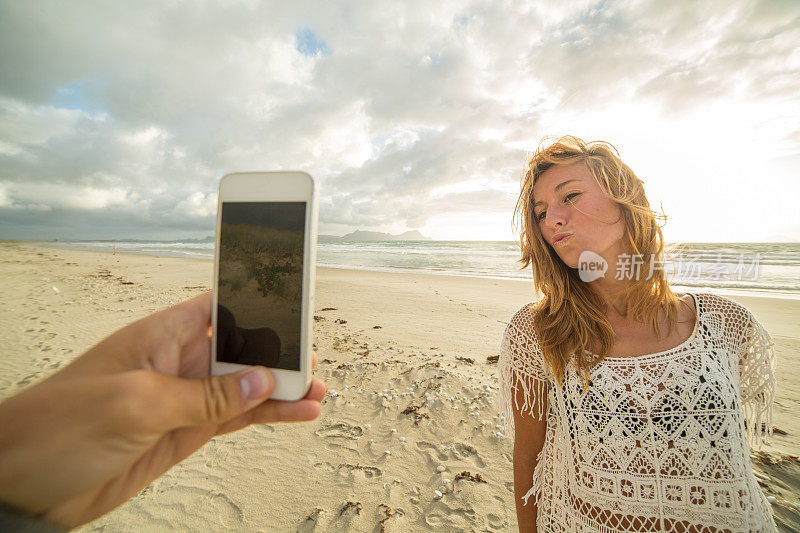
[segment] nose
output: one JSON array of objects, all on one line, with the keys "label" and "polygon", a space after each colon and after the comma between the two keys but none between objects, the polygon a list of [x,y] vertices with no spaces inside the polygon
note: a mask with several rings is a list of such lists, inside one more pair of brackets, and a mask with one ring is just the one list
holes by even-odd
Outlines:
[{"label": "nose", "polygon": [[548,208],[546,212],[545,219],[545,225],[554,230],[564,226],[566,219],[566,211],[562,207],[558,206],[554,206]]}]

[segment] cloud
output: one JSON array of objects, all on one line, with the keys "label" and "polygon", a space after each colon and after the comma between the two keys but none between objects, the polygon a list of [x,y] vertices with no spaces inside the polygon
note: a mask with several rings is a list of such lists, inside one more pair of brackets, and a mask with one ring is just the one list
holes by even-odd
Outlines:
[{"label": "cloud", "polygon": [[[306,169],[320,181],[321,232],[342,233],[355,229],[405,230],[444,220],[465,220],[470,212],[493,217],[512,207],[523,157],[546,133],[617,134],[636,161],[660,138],[667,152],[679,149],[675,123],[696,131],[712,107],[717,114],[746,110],[739,128],[770,140],[760,158],[788,158],[780,172],[796,172],[800,56],[795,50],[800,33],[800,7],[792,2],[713,2],[693,7],[656,1],[542,3],[445,0],[441,2],[363,2],[358,4],[263,2],[139,2],[132,4],[37,2],[0,2],[0,219],[4,238],[21,235],[92,237],[100,228],[120,235],[173,234],[200,236],[212,231],[217,179],[229,171],[267,169]],[[690,186],[697,176],[685,175],[671,187]],[[442,233],[469,236],[470,230],[453,227]],[[717,217],[732,216],[732,208],[720,207]]]}]

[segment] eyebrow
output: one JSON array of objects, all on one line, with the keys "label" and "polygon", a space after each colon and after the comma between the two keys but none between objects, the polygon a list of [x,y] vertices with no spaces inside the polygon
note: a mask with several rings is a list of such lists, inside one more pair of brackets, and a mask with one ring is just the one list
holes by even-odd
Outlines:
[{"label": "eyebrow", "polygon": [[[577,181],[582,181],[578,179],[570,179],[561,183],[554,188],[554,191],[557,192],[566,185],[572,182]],[[545,202],[542,201],[536,201],[533,206],[534,208],[540,204]]]}]

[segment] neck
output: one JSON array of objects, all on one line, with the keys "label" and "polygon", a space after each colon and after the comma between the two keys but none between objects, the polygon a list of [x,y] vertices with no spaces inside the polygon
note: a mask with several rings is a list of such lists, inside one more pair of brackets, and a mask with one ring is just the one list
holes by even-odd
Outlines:
[{"label": "neck", "polygon": [[599,295],[606,305],[606,313],[610,316],[615,314],[623,318],[627,317],[629,305],[627,299],[627,289],[631,287],[634,279],[638,279],[641,275],[646,274],[639,263],[635,263],[627,249],[622,243],[617,243],[617,245],[598,254],[606,261],[607,267],[605,275],[591,282],[590,287]]},{"label": "neck", "polygon": [[614,312],[622,317],[627,316],[628,310],[628,305],[627,298],[624,291],[631,285],[630,280],[617,280],[613,275],[609,278],[601,278],[590,283],[591,287],[601,298],[605,302],[607,313]]}]

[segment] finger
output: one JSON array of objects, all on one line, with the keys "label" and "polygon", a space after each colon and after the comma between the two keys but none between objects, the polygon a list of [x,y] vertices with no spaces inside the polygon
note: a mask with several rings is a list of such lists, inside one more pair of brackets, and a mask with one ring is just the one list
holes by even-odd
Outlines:
[{"label": "finger", "polygon": [[327,391],[327,387],[323,381],[317,378],[312,378],[312,381],[308,391],[304,398],[305,399],[309,399],[317,401],[322,401]]},{"label": "finger", "polygon": [[[293,402],[270,400],[261,405],[242,414],[221,425],[217,433],[217,435],[236,431],[255,423],[292,422],[299,422],[313,420],[319,416],[320,408],[307,405],[307,401],[319,405],[326,392],[325,383],[314,377],[309,390],[304,399]],[[298,408],[286,407],[281,407],[277,413],[275,408],[266,404],[284,404],[288,406],[295,405],[303,401],[303,405]],[[275,415],[282,418],[274,419]]]},{"label": "finger", "polygon": [[200,378],[208,375],[210,351],[209,334],[213,297],[212,292],[207,292],[147,318],[157,320],[149,322],[148,327],[142,330],[142,339],[151,338],[151,343],[140,341],[139,346],[141,366],[169,375],[178,375],[185,378]]},{"label": "finger", "polygon": [[174,378],[165,376],[165,380],[172,389],[163,395],[172,409],[166,409],[165,426],[170,429],[192,425],[221,424],[249,410],[265,401],[274,392],[275,380],[271,371],[263,367],[255,367],[237,373],[193,379]]},{"label": "finger", "polygon": [[[290,405],[291,402],[274,402],[274,408],[266,409],[266,412],[258,411],[254,414],[255,423],[263,423],[267,421],[274,422],[298,422],[311,421],[316,419],[320,416],[321,410],[321,404],[317,401],[304,399],[294,403],[294,405]],[[262,415],[264,421],[262,422]]]},{"label": "finger", "polygon": [[197,313],[198,318],[207,323],[210,323],[213,299],[213,291],[207,291],[172,307],[175,309],[180,309],[195,313]]},{"label": "finger", "polygon": [[312,370],[316,369],[318,361],[317,351],[313,351],[312,354]]},{"label": "finger", "polygon": [[303,399],[297,401],[289,402],[274,400],[268,400],[255,408],[221,425],[217,434],[221,434],[239,430],[252,424],[303,422],[314,420],[320,416],[321,404],[315,400]]},{"label": "finger", "polygon": [[326,387],[323,381],[317,378],[313,378],[306,396],[302,400],[291,402],[272,400],[263,403],[247,413],[251,423],[298,422],[312,420],[318,417],[321,409],[320,403],[326,394]]},{"label": "finger", "polygon": [[272,400],[265,402],[253,409],[249,416],[251,424],[288,422],[297,422],[310,421],[315,419],[320,415],[321,409],[321,405],[319,401],[307,399],[304,399],[293,402],[288,402]]},{"label": "finger", "polygon": [[174,333],[181,347],[198,336],[198,329],[207,332],[212,316],[213,293],[208,291],[159,313],[164,315],[167,327]]},{"label": "finger", "polygon": [[[140,368],[151,368],[163,373],[175,374],[181,362],[155,356],[175,347],[175,340],[181,349],[198,337],[198,330],[202,333],[210,322],[212,302],[212,293],[208,292],[173,307],[145,317],[117,331],[104,339],[70,364],[51,377],[51,379],[61,379],[71,377],[108,374]],[[172,354],[173,360],[178,354]]]}]

